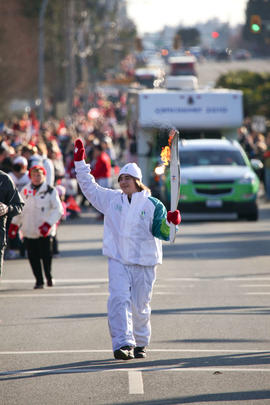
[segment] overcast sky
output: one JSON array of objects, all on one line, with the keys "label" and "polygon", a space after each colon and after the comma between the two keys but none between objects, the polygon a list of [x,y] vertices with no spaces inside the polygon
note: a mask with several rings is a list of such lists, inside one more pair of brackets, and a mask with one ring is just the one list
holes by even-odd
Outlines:
[{"label": "overcast sky", "polygon": [[224,22],[228,22],[232,25],[244,22],[246,5],[248,0],[126,0],[128,13],[129,17],[133,19],[140,34],[147,32],[154,32],[162,29],[165,25],[174,26],[178,25],[191,26],[199,22],[204,22],[212,18],[216,17]]}]

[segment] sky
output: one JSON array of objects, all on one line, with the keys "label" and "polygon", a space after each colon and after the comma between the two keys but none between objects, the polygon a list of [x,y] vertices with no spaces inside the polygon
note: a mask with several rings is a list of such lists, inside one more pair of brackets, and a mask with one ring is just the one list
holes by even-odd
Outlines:
[{"label": "sky", "polygon": [[248,0],[126,0],[128,15],[135,22],[139,34],[143,34],[147,32],[153,32],[161,30],[165,25],[172,26],[193,26],[199,22],[205,22],[210,19],[217,17],[223,22],[229,22],[231,26],[240,23],[244,23],[246,6]]}]

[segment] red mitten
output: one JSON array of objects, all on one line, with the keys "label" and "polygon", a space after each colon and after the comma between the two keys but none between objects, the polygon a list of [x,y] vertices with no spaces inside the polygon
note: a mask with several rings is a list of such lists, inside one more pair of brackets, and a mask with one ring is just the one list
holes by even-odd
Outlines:
[{"label": "red mitten", "polygon": [[85,159],[85,151],[82,140],[81,139],[77,139],[75,142],[74,157],[74,161],[83,161],[81,160]]},{"label": "red mitten", "polygon": [[181,222],[181,218],[180,211],[178,210],[174,210],[176,211],[168,211],[167,215],[167,219],[169,223],[171,222],[175,225],[179,225]]},{"label": "red mitten", "polygon": [[47,237],[51,228],[51,225],[46,222],[45,222],[39,227],[40,233],[43,237]]},{"label": "red mitten", "polygon": [[11,223],[9,227],[8,234],[8,236],[10,239],[14,239],[16,237],[19,227],[16,225],[12,223]]}]

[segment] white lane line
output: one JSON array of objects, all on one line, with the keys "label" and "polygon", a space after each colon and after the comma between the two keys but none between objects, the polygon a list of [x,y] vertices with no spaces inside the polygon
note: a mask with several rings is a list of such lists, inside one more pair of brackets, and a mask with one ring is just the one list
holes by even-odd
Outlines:
[{"label": "white lane line", "polygon": [[[161,278],[163,277],[157,279],[156,283],[167,281],[168,282],[186,282],[184,281],[201,282],[203,281],[208,282],[212,280],[208,278],[192,277],[188,277],[166,278]],[[83,282],[88,283],[86,282],[95,283],[108,283],[108,278],[103,278],[97,279],[93,278],[81,279],[55,279],[56,283],[79,283]],[[263,281],[270,281],[270,277],[231,277],[227,278],[225,277],[220,280],[225,281]],[[19,283],[17,284],[31,283],[31,284],[35,281],[32,279],[2,279],[0,284],[14,284]]]},{"label": "white lane line", "polygon": [[[54,279],[56,283],[77,283],[81,282],[102,283],[106,283],[108,282],[108,278],[104,278],[98,279],[94,278],[82,279],[60,279],[56,278]],[[190,281],[210,281],[206,279],[201,279],[197,277],[193,277],[185,278],[187,277],[184,277],[180,278],[158,278],[156,282],[157,283],[160,281]],[[31,283],[31,284],[36,280],[32,279],[5,279],[1,280],[1,283],[12,284],[19,283],[17,284]]]},{"label": "white lane line", "polygon": [[175,281],[205,281],[206,279],[195,277],[180,277],[176,278],[158,278],[157,282],[158,280]]},{"label": "white lane line", "polygon": [[[177,285],[176,288],[178,289],[193,288],[194,288],[194,284],[184,284],[182,285]],[[162,285],[157,283],[154,285],[154,289],[157,288],[172,288],[176,286],[165,285]]]},{"label": "white lane line", "polygon": [[239,368],[227,367],[229,368],[221,367],[218,366],[214,368],[212,367],[201,368],[203,367],[194,368],[196,367],[184,368],[173,368],[171,369],[167,368],[162,370],[165,371],[171,371],[176,372],[174,371],[181,372],[192,371],[192,372],[196,371],[200,371],[200,372],[204,371],[217,372],[215,371],[230,372],[270,372],[270,368]]},{"label": "white lane line", "polygon": [[[268,349],[261,350],[255,349],[250,349],[246,350],[238,349],[148,349],[148,353],[155,352],[159,352],[159,353],[163,352],[168,353],[166,352],[197,353],[240,353],[238,354],[245,353],[255,354],[260,353],[270,353],[270,348]],[[112,353],[112,349],[81,349],[75,350],[77,349],[71,350],[61,350],[25,351],[0,351],[0,355],[29,355],[35,354],[39,355],[40,354],[70,354],[75,353],[73,354],[80,353]]]},{"label": "white lane line", "polygon": [[[89,282],[102,282],[100,283],[108,282],[108,279],[106,278],[97,279],[93,278],[85,279],[57,279],[59,278],[55,279],[55,282],[64,283],[70,283]],[[36,280],[32,279],[5,279],[1,280],[1,283],[32,283]]]},{"label": "white lane line", "polygon": [[248,293],[244,293],[244,295],[270,295],[270,292],[246,292]]},{"label": "white lane line", "polygon": [[[143,394],[143,389],[142,372],[221,372],[256,373],[270,373],[270,368],[248,368],[218,367],[220,366],[212,367],[178,367],[180,368],[172,367],[157,367],[135,367],[132,369],[136,371],[128,371],[129,379],[132,378],[131,384],[129,387],[129,394]],[[18,370],[6,371],[0,372],[0,376],[4,377],[7,376],[31,375],[62,374],[87,373],[90,372],[127,372],[127,368],[113,368],[113,369],[106,367],[102,368],[98,367],[93,367],[75,368],[71,368],[55,369],[46,369],[36,370],[37,369],[30,370]],[[131,390],[137,390],[137,392],[131,392]],[[133,372],[135,374],[130,377],[130,376]],[[139,374],[141,375],[139,378]]]},{"label": "white lane line", "polygon": [[31,294],[4,294],[0,295],[0,299],[3,298],[38,298],[43,297],[41,298],[52,297],[63,297],[82,296],[105,296],[110,295],[106,292],[101,292],[81,293],[59,293],[53,294],[44,292],[44,294],[35,294],[34,292]]},{"label": "white lane line", "polygon": [[[48,290],[44,290],[44,293],[37,293],[35,292],[27,294],[4,294],[6,293],[0,294],[0,299],[3,298],[38,298],[43,297],[41,298],[52,297],[69,297],[76,296],[74,297],[81,296],[107,296],[110,294],[107,292],[100,292],[78,293],[47,293]],[[160,295],[167,295],[165,296],[172,295],[179,295],[179,291],[175,291],[177,292],[154,292],[153,296]],[[4,292],[6,290],[0,290],[0,291]]]},{"label": "white lane line", "polygon": [[58,289],[58,290],[73,289],[94,289],[104,287],[101,284],[99,285],[68,285],[70,286],[62,285],[55,285],[53,286],[53,290]]},{"label": "white lane line", "polygon": [[144,394],[144,389],[143,385],[142,372],[140,371],[128,371],[129,389],[129,394]]},{"label": "white lane line", "polygon": [[265,287],[269,288],[270,286],[270,284],[242,284],[244,285],[240,285],[239,287],[244,288],[248,288],[261,287]]}]

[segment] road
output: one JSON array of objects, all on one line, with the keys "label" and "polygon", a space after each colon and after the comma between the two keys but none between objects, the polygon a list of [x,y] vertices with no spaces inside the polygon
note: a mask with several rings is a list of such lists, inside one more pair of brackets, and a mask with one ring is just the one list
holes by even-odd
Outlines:
[{"label": "road", "polygon": [[185,217],[174,245],[164,244],[164,263],[159,268],[152,303],[152,340],[147,359],[126,362],[113,360],[106,314],[107,288],[107,260],[101,256],[102,224],[95,219],[96,214],[86,210],[79,219],[68,221],[59,228],[61,257],[54,259],[55,287],[42,290],[33,290],[34,281],[26,259],[5,262],[5,272],[0,288],[1,315],[0,334],[0,384],[2,405],[137,404],[153,405],[186,404],[231,404],[269,405],[270,401],[270,270],[269,266],[270,244],[270,204],[260,203],[260,220],[256,222],[239,222],[231,219],[215,220],[188,221]]},{"label": "road", "polygon": [[246,70],[261,73],[265,72],[270,73],[270,66],[269,59],[252,59],[245,61],[238,61],[234,60],[230,61],[222,61],[218,62],[209,60],[197,64],[197,67],[199,83],[202,86],[213,85],[216,81],[220,75],[228,73],[230,71]]}]

